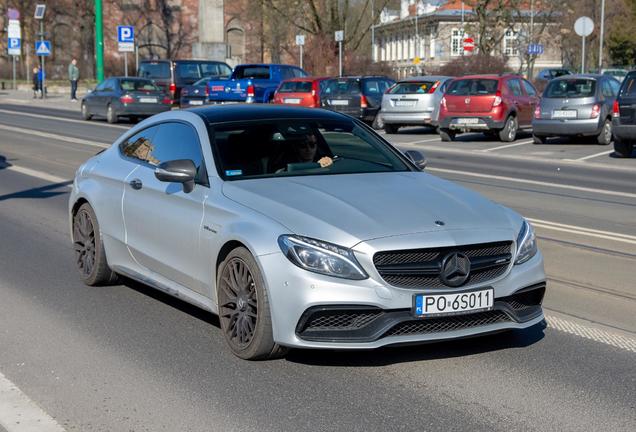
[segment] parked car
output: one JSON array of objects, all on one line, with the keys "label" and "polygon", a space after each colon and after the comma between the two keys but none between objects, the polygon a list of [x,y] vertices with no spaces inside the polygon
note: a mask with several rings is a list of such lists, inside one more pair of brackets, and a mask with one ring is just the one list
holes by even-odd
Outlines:
[{"label": "parked car", "polygon": [[610,76],[614,78],[620,82],[622,82],[626,76],[629,70],[617,68],[613,68],[611,69],[601,69],[601,74],[603,75]]},{"label": "parked car", "polygon": [[380,115],[386,133],[390,134],[397,133],[399,128],[403,126],[425,126],[438,127],[440,101],[451,78],[443,76],[422,76],[409,78],[399,81],[387,90],[382,99]]},{"label": "parked car", "polygon": [[612,107],[620,86],[619,82],[610,76],[586,74],[582,75],[565,75],[554,79],[548,83],[540,102],[536,107],[532,123],[534,142],[538,144],[545,143],[548,137],[559,136],[594,136],[599,144],[608,145],[612,140]]},{"label": "parked car", "polygon": [[543,321],[542,305],[547,279],[532,227],[522,216],[472,191],[422,171],[423,157],[418,151],[403,154],[357,120],[335,112],[287,106],[244,104],[237,106],[214,106],[164,113],[130,129],[111,146],[79,167],[70,195],[68,208],[76,269],[86,285],[112,284],[120,273],[219,315],[220,328],[230,350],[241,359],[258,359],[281,355],[286,347],[334,349],[365,349],[467,337],[530,327]]},{"label": "parked car", "polygon": [[81,108],[82,117],[86,120],[90,120],[93,116],[104,116],[109,123],[116,123],[121,116],[128,117],[132,122],[141,117],[147,117],[162,112],[170,110],[172,101],[152,80],[134,77],[110,77],[99,84],[82,99]]},{"label": "parked car", "polygon": [[617,98],[614,102],[613,110],[614,151],[620,157],[629,157],[632,155],[636,141],[636,71],[631,71],[626,76],[620,88]]},{"label": "parked car", "polygon": [[268,103],[272,101],[275,92],[280,83],[284,80],[294,78],[299,78],[309,76],[304,70],[296,66],[279,64],[243,64],[235,67],[234,71],[228,80],[211,80],[208,84],[210,90],[209,101],[212,103],[234,103],[238,102],[253,103]]},{"label": "parked car", "polygon": [[518,130],[531,128],[534,110],[539,101],[537,91],[531,83],[517,75],[475,75],[454,79],[448,84],[446,92],[441,100],[439,120],[440,126],[440,136],[443,141],[453,141],[457,133],[464,132],[483,132],[490,136],[496,137],[505,142],[515,141]]},{"label": "parked car", "polygon": [[179,104],[181,108],[187,108],[193,106],[200,106],[208,104],[209,89],[208,82],[213,79],[224,79],[223,77],[217,76],[211,76],[209,77],[205,77],[190,85],[184,87],[181,91]]},{"label": "parked car", "polygon": [[283,81],[279,86],[275,92],[273,100],[273,104],[286,104],[303,106],[312,108],[316,107],[320,107],[320,94],[324,87],[324,83],[329,78],[325,77],[305,77],[303,78],[295,78]]},{"label": "parked car", "polygon": [[321,95],[321,106],[327,109],[347,114],[373,125],[377,129],[384,128],[380,118],[377,117],[381,107],[382,99],[383,94],[396,82],[385,76],[352,76],[348,77],[333,78],[325,82],[324,89]]},{"label": "parked car", "polygon": [[218,61],[200,60],[144,60],[140,62],[137,76],[151,79],[155,81],[159,87],[163,88],[168,95],[172,100],[174,104],[178,104],[180,99],[181,89],[185,86],[190,85],[204,77],[211,76],[228,77],[232,72],[230,66],[223,62]]},{"label": "parked car", "polygon": [[569,70],[564,68],[547,68],[540,70],[536,77],[537,79],[542,80],[549,81],[555,78],[566,75],[570,75],[573,73]]}]

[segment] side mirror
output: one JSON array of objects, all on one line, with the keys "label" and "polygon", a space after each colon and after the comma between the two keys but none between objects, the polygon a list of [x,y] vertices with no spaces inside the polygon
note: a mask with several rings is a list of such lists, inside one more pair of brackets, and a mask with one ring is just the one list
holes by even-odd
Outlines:
[{"label": "side mirror", "polygon": [[406,157],[412,162],[421,170],[425,169],[425,168],[427,164],[427,160],[426,158],[420,151],[416,150],[407,150],[405,153]]},{"label": "side mirror", "polygon": [[194,188],[195,184],[194,180],[196,176],[197,169],[193,161],[189,160],[175,160],[162,163],[155,169],[155,177],[162,182],[181,183],[183,186],[184,193],[190,193]]}]

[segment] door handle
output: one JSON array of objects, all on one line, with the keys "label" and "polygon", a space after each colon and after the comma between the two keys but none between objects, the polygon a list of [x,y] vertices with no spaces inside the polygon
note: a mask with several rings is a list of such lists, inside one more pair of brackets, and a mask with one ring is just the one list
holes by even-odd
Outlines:
[{"label": "door handle", "polygon": [[141,180],[139,179],[134,179],[130,181],[129,184],[132,188],[136,190],[140,190],[142,188],[143,184]]}]

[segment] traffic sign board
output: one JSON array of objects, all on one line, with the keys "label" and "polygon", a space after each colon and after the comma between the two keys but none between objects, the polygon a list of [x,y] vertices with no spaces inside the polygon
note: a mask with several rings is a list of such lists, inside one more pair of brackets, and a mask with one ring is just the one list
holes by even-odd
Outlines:
[{"label": "traffic sign board", "polygon": [[305,44],[305,36],[303,35],[296,35],[296,45],[301,46]]},{"label": "traffic sign board", "polygon": [[8,38],[15,38],[20,39],[21,37],[21,31],[20,22],[21,21],[12,19],[8,21],[7,34],[8,32]]},{"label": "traffic sign board", "polygon": [[134,43],[134,27],[132,26],[118,26],[117,28],[118,38],[118,42],[121,43]]},{"label": "traffic sign board", "polygon": [[37,41],[35,44],[35,52],[37,56],[49,56],[51,53],[51,42],[49,41]]},{"label": "traffic sign board", "polygon": [[21,53],[21,39],[17,38],[9,38],[8,41],[8,54],[10,55],[19,56]]},{"label": "traffic sign board", "polygon": [[528,49],[527,51],[529,55],[540,55],[544,53],[544,46],[541,44],[533,43],[528,45]]},{"label": "traffic sign board", "polygon": [[587,37],[592,33],[594,29],[594,22],[588,16],[584,16],[577,19],[574,26],[576,34],[580,36]]},{"label": "traffic sign board", "polygon": [[471,52],[473,52],[475,47],[474,39],[470,37],[466,37],[463,41],[463,47],[464,51]]},{"label": "traffic sign board", "polygon": [[335,40],[336,42],[340,42],[344,40],[344,31],[340,30],[335,32]]}]

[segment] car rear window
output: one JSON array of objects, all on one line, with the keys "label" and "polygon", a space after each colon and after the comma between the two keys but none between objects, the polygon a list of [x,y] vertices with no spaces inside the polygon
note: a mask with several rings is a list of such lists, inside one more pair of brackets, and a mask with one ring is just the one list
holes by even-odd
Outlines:
[{"label": "car rear window", "polygon": [[460,79],[452,82],[448,87],[447,94],[451,95],[460,96],[489,95],[495,95],[498,87],[498,80],[492,79]]},{"label": "car rear window", "polygon": [[235,78],[240,79],[244,78],[261,79],[270,79],[270,68],[266,66],[246,66],[240,67],[240,66],[235,69]]},{"label": "car rear window", "polygon": [[429,93],[435,85],[437,81],[418,81],[416,82],[413,81],[409,82],[399,82],[389,90],[389,94],[422,94]]},{"label": "car rear window", "polygon": [[596,80],[580,78],[582,79],[563,79],[551,81],[546,88],[544,93],[544,97],[549,98],[579,98],[592,97],[595,95],[596,87]]},{"label": "car rear window", "polygon": [[325,83],[324,93],[328,95],[338,94],[345,95],[343,94],[360,93],[361,90],[360,83],[358,80],[343,80],[330,80]]},{"label": "car rear window", "polygon": [[281,86],[278,91],[280,93],[310,93],[312,89],[312,81],[290,81],[288,82],[283,82]]},{"label": "car rear window", "polygon": [[169,63],[165,62],[151,62],[147,63],[142,63],[139,67],[139,76],[150,79],[163,78],[169,79],[171,77]]},{"label": "car rear window", "polygon": [[636,75],[629,75],[625,80],[620,90],[619,96],[624,97],[636,97]]},{"label": "car rear window", "polygon": [[160,89],[150,80],[134,79],[120,79],[120,85],[121,89],[125,91],[156,91]]}]

